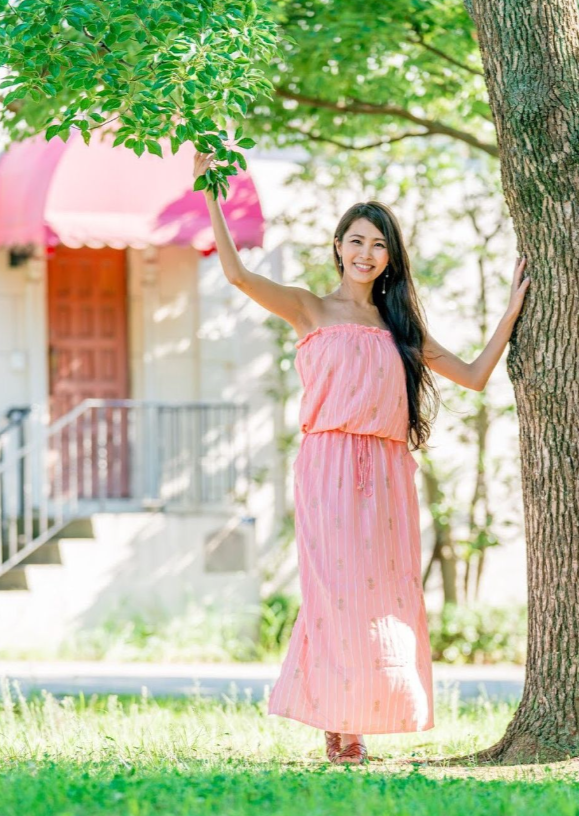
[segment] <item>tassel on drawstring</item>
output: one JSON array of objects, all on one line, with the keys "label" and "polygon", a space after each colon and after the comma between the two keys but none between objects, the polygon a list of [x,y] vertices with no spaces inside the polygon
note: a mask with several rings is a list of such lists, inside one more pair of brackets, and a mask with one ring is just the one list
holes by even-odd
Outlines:
[{"label": "tassel on drawstring", "polygon": [[[357,455],[357,468],[358,482],[357,486],[358,490],[364,490],[364,496],[369,497],[373,495],[372,478],[371,479],[372,469],[372,459],[371,444],[368,435],[356,435]],[[367,486],[370,491],[368,494],[365,490]]]}]

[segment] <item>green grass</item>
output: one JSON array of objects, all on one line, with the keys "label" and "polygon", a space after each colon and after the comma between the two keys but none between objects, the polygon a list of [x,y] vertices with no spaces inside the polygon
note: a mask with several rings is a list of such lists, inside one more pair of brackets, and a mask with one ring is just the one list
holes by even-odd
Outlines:
[{"label": "green grass", "polygon": [[385,816],[471,816],[499,814],[551,813],[563,816],[579,814],[579,782],[573,761],[547,766],[490,767],[444,765],[444,759],[488,746],[501,735],[514,710],[514,704],[494,704],[483,698],[471,703],[460,703],[454,691],[436,700],[436,728],[420,734],[366,736],[372,762],[365,767],[334,766],[325,761],[322,731],[266,713],[266,701],[254,703],[233,694],[217,702],[199,697],[161,700],[111,696],[57,699],[45,693],[25,701],[14,687],[11,695],[5,685],[0,717],[0,816],[121,816],[222,814],[237,816],[258,812],[296,816],[379,814]]}]

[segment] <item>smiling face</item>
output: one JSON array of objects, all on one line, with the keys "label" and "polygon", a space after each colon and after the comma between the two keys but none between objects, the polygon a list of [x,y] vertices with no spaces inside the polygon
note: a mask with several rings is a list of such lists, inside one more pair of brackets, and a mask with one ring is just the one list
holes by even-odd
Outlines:
[{"label": "smiling face", "polygon": [[359,218],[352,223],[345,233],[341,243],[336,240],[337,253],[342,256],[344,274],[356,282],[368,283],[376,279],[385,269],[389,261],[389,255],[384,235],[368,220],[364,218]]}]

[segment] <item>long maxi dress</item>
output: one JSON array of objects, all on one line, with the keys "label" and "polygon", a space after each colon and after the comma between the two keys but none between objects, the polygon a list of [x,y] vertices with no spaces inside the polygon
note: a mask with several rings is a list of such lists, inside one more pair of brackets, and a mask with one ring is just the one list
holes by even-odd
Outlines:
[{"label": "long maxi dress", "polygon": [[431,654],[421,577],[421,554],[418,498],[413,476],[418,466],[407,445],[408,407],[404,366],[390,330],[347,323],[317,328],[296,343],[295,365],[304,388],[300,406],[300,427],[303,434],[294,467],[295,527],[302,603],[291,635],[288,651],[269,698],[268,712],[329,731],[363,734],[421,731],[434,727]]}]

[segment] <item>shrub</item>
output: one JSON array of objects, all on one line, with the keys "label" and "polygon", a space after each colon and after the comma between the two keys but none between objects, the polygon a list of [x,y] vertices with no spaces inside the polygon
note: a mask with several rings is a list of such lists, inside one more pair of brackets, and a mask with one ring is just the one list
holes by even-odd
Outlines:
[{"label": "shrub", "polygon": [[259,634],[258,652],[261,659],[283,656],[286,652],[289,641],[301,604],[300,597],[278,593],[273,595],[261,601],[261,616]]},{"label": "shrub", "polygon": [[501,662],[509,662],[524,664],[526,651],[527,611],[526,605],[514,605],[506,607],[495,607],[487,605],[460,606],[455,604],[446,604],[440,613],[429,614],[429,628],[433,660],[456,664],[489,664]]}]

